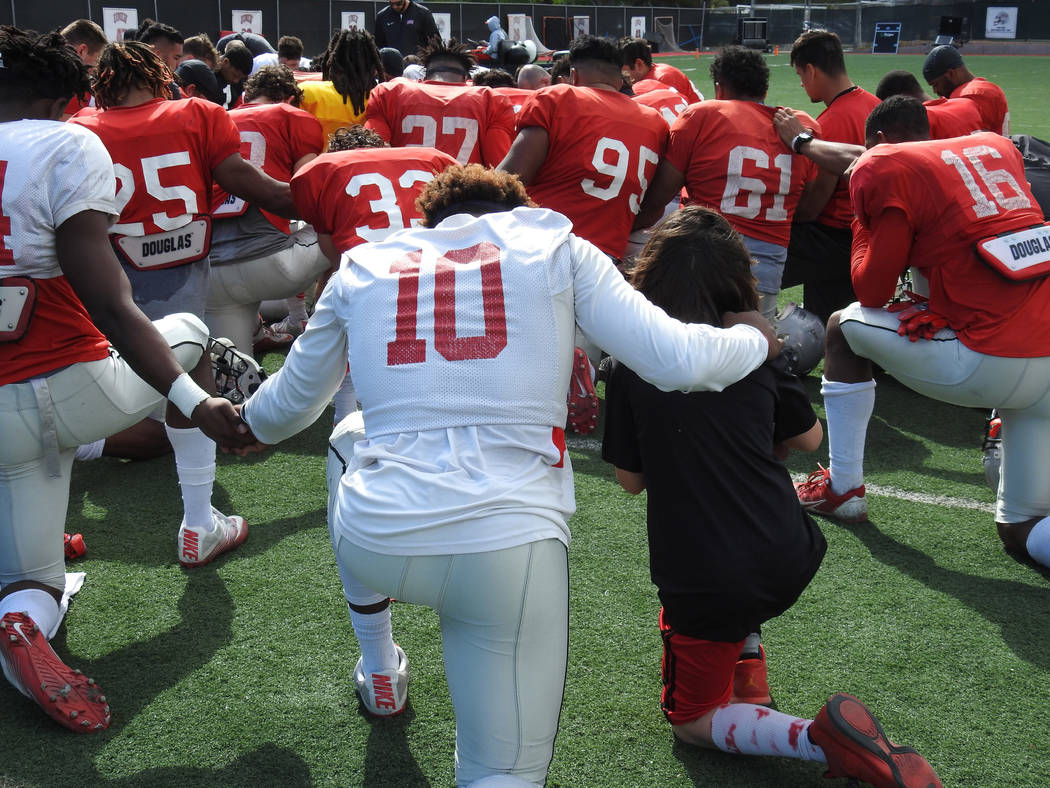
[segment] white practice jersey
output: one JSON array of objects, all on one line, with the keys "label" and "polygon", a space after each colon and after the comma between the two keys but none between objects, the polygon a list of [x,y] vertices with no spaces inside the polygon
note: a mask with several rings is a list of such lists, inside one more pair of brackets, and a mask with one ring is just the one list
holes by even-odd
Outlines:
[{"label": "white practice jersey", "polygon": [[114,203],[115,179],[111,158],[98,137],[86,129],[70,124],[46,120],[22,120],[0,123],[0,182],[2,189],[0,228],[0,278],[10,276],[27,276],[37,279],[51,279],[62,275],[55,248],[55,231],[65,221],[81,211],[94,210],[115,215],[119,213]]},{"label": "white practice jersey", "polygon": [[520,208],[510,212],[452,216],[433,229],[419,228],[398,232],[382,243],[357,246],[327,287],[306,330],[293,347],[282,370],[267,380],[246,406],[244,415],[258,439],[270,444],[296,433],[317,418],[342,380],[348,357],[363,410],[367,440],[358,443],[336,498],[336,527],[351,541],[375,552],[410,555],[490,551],[550,537],[568,543],[567,520],[574,510],[571,472],[562,434],[576,323],[593,342],[663,389],[719,390],[743,377],[765,361],[767,343],[758,330],[744,325],[725,330],[676,322],[631,288],[602,251],[573,235],[567,218],[545,209]]}]

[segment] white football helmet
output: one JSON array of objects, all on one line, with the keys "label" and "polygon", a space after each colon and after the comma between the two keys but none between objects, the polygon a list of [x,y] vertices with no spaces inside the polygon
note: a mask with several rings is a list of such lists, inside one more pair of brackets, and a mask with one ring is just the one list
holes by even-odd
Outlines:
[{"label": "white football helmet", "polygon": [[774,325],[777,334],[784,342],[783,354],[787,357],[789,370],[794,374],[801,377],[813,370],[824,356],[825,344],[825,328],[820,318],[792,302],[787,304],[778,315]]},{"label": "white football helmet", "polygon": [[243,404],[258,388],[268,375],[252,356],[238,350],[232,341],[225,338],[210,338],[208,349],[215,374],[217,393],[234,404]]}]

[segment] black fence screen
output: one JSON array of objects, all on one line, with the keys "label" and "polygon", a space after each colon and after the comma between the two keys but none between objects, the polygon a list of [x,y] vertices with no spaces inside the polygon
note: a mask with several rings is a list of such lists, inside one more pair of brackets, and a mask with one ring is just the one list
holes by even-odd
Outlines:
[{"label": "black fence screen", "polygon": [[[0,0],[0,23],[41,30],[61,26],[77,18],[90,18],[102,24],[102,7],[136,8],[140,20],[150,17],[171,24],[188,36],[203,31],[214,38],[232,27],[234,9],[261,11],[263,34],[273,43],[282,35],[296,35],[303,39],[308,55],[323,50],[332,32],[340,28],[343,11],[359,14],[366,29],[374,29],[375,13],[387,4],[379,0],[110,0]],[[891,0],[870,0],[839,4],[751,5],[751,16],[766,18],[769,45],[787,46],[808,26],[836,31],[847,47],[869,48],[878,22],[900,22],[902,42],[933,42],[943,16],[962,17],[962,39],[983,39],[987,9],[991,6],[1017,6],[1017,40],[1050,40],[1050,2],[1046,0],[930,0],[914,3]],[[541,41],[552,50],[565,48],[576,31],[587,30],[592,34],[619,37],[631,34],[633,18],[643,17],[647,36],[659,48],[654,19],[669,20],[679,47],[690,50],[718,48],[734,42],[738,34],[738,7],[711,9],[701,0],[693,7],[564,5],[484,2],[475,3],[425,2],[434,14],[449,14],[449,33],[460,40],[487,40],[486,18],[497,14],[507,28],[507,14],[526,14]]]}]

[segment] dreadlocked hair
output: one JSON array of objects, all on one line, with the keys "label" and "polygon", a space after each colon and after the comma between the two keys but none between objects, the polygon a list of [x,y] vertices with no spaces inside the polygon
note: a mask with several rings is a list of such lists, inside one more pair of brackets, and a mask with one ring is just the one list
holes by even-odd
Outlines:
[{"label": "dreadlocked hair", "polygon": [[383,72],[381,59],[372,34],[362,30],[342,30],[332,36],[320,64],[323,78],[332,82],[335,89],[343,98],[344,105],[349,99],[355,114],[362,113],[371,90],[377,83],[377,79]]},{"label": "dreadlocked hair", "polygon": [[121,43],[110,43],[102,52],[97,65],[97,72],[93,82],[93,90],[97,105],[105,109],[119,105],[135,87],[141,87],[150,90],[156,98],[168,96],[168,87],[173,80],[173,74],[150,45],[135,41]]},{"label": "dreadlocked hair", "polygon": [[328,152],[336,152],[352,150],[363,148],[382,148],[389,147],[388,143],[377,133],[358,124],[348,127],[337,128],[329,137],[328,144]]},{"label": "dreadlocked hair", "polygon": [[43,34],[0,25],[0,102],[26,102],[38,99],[65,99],[86,93],[90,86],[86,69],[74,50],[57,30]]},{"label": "dreadlocked hair", "polygon": [[636,260],[630,276],[631,283],[653,303],[662,308],[669,315],[683,321],[719,325],[723,312],[757,310],[758,298],[750,254],[738,234],[718,212],[699,206],[690,206],[673,212],[653,233]]},{"label": "dreadlocked hair", "polygon": [[419,55],[425,68],[430,71],[434,62],[453,62],[458,64],[466,75],[477,62],[476,57],[468,46],[459,42],[454,38],[450,39],[447,44],[435,37],[430,44],[419,51]]},{"label": "dreadlocked hair", "polygon": [[303,97],[303,92],[295,81],[293,71],[284,65],[264,66],[246,81],[243,91],[244,102],[252,102],[262,96],[275,103],[283,102],[290,97],[293,99],[292,105],[298,107]]}]

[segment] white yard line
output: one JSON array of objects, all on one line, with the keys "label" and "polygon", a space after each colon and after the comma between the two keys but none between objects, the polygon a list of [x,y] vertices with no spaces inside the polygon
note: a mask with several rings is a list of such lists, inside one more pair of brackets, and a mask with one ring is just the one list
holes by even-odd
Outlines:
[{"label": "white yard line", "polygon": [[[889,497],[901,500],[931,505],[973,510],[994,514],[995,508],[994,504],[971,499],[929,494],[903,490],[892,487],[868,484],[866,488],[866,492],[879,496]],[[569,449],[592,452],[600,454],[601,442],[597,439],[568,434],[566,444]],[[805,481],[806,474],[792,474],[793,481]]]}]

